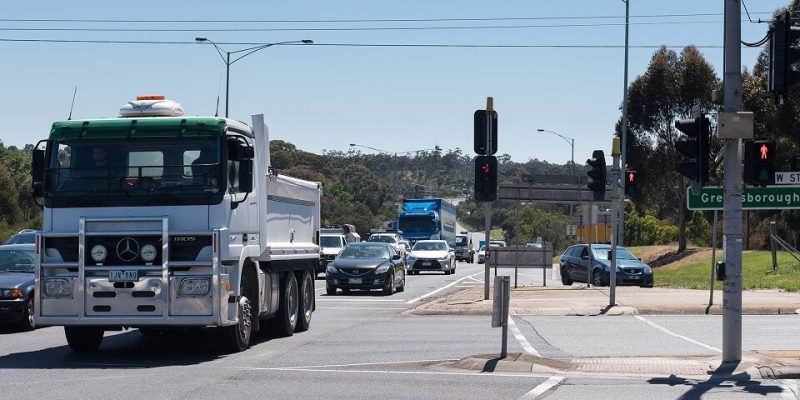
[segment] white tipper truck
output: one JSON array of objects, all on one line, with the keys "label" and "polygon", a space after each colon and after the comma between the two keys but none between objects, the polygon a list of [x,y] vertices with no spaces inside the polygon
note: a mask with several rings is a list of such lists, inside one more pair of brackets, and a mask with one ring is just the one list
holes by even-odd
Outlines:
[{"label": "white tipper truck", "polygon": [[232,352],[248,349],[252,333],[268,327],[278,337],[308,330],[315,307],[314,270],[319,261],[320,184],[284,176],[270,167],[269,138],[263,115],[252,115],[252,126],[229,118],[184,116],[180,104],[160,96],[141,96],[122,107],[118,118],[61,121],[53,123],[49,138],[38,143],[33,153],[33,196],[43,202],[43,227],[36,240],[35,319],[37,326],[63,326],[67,342],[74,351],[94,351],[100,346],[105,331],[137,328],[144,334],[186,327],[217,327],[223,348]]}]

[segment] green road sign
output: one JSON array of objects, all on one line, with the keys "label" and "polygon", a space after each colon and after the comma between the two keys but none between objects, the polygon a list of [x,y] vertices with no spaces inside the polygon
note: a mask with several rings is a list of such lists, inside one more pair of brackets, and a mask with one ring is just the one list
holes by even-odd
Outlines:
[{"label": "green road sign", "polygon": [[[743,209],[751,210],[760,209],[800,209],[800,186],[785,186],[754,187],[746,187],[744,191],[742,199],[743,203]],[[723,210],[723,198],[724,196],[722,187],[703,187],[700,194],[693,195],[687,187],[687,207],[691,210]]]}]

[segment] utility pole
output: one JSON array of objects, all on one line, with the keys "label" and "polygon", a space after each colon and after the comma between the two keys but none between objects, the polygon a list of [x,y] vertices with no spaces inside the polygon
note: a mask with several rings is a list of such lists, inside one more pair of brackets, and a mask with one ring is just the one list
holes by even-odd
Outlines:
[{"label": "utility pole", "polygon": [[[611,173],[612,179],[612,186],[611,201],[612,209],[611,214],[612,218],[617,215],[618,207],[618,201],[620,194],[618,182],[620,174],[620,138],[614,137],[612,141],[612,169]],[[609,302],[609,306],[612,307],[616,305],[615,297],[616,285],[617,257],[617,251],[618,237],[617,232],[612,232],[611,239],[611,249],[609,257],[610,261],[609,276],[609,285],[610,291]],[[621,226],[620,223],[617,227]]]},{"label": "utility pole", "polygon": [[[621,169],[624,171],[627,167],[626,153],[627,147],[628,113],[628,63],[629,41],[629,4],[630,0],[623,0],[625,3],[625,38],[624,61],[624,86],[622,112],[623,112],[622,122],[621,145]],[[617,239],[619,244],[624,246],[624,194],[620,199],[620,207],[618,211],[618,222],[617,227],[619,233]]]},{"label": "utility pole", "polygon": [[[722,352],[723,362],[740,362],[742,357],[742,192],[741,139],[730,139],[725,146],[724,169],[724,191],[723,228],[725,247],[725,279],[723,285],[723,329]],[[725,0],[724,19],[724,106],[726,112],[738,112],[741,108],[741,0]]]},{"label": "utility pole", "polygon": [[[491,217],[491,202],[484,202],[485,218],[485,258],[484,263],[485,267],[484,282],[484,300],[489,300],[489,288],[490,270],[489,263],[490,251]],[[492,155],[493,143],[492,144],[493,130],[493,116],[494,112],[493,107],[493,97],[487,97],[486,114],[486,155]]]}]

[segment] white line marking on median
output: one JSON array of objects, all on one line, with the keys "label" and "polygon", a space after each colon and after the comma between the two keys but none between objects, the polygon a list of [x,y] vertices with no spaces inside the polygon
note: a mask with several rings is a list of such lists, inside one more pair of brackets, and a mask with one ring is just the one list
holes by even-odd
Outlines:
[{"label": "white line marking on median", "polygon": [[554,376],[549,378],[540,384],[535,387],[530,391],[522,396],[517,399],[519,400],[530,400],[535,399],[554,387],[561,383],[565,378],[557,376]]},{"label": "white line marking on median", "polygon": [[508,324],[510,328],[512,333],[523,349],[526,352],[535,356],[542,357],[542,355],[533,347],[522,333],[514,321],[511,315],[509,315]]},{"label": "white line marking on median", "polygon": [[421,300],[429,297],[441,291],[451,287],[466,279],[467,279],[476,275],[482,274],[484,272],[479,272],[474,274],[466,276],[454,281],[449,284],[442,287],[429,292],[423,295],[408,301],[407,304],[411,304]]},{"label": "white line marking on median", "polygon": [[794,399],[794,400],[798,399],[798,389],[797,380],[780,380],[783,391],[780,396],[785,399]]},{"label": "white line marking on median", "polygon": [[721,353],[722,351],[717,348],[695,340],[691,338],[678,334],[645,318],[639,315],[633,315],[638,319],[661,331],[666,333],[670,335],[687,341],[694,344],[705,348],[715,352]]}]

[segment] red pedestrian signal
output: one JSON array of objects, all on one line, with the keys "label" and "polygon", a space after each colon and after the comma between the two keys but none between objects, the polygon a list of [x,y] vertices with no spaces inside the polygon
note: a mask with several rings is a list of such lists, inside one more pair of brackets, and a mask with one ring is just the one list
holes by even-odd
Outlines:
[{"label": "red pedestrian signal", "polygon": [[638,171],[625,171],[625,195],[629,197],[633,196],[637,192],[638,176]]},{"label": "red pedestrian signal", "polygon": [[743,179],[746,184],[754,186],[766,186],[774,184],[776,147],[775,142],[771,140],[758,140],[745,143],[744,165],[743,172]]}]

